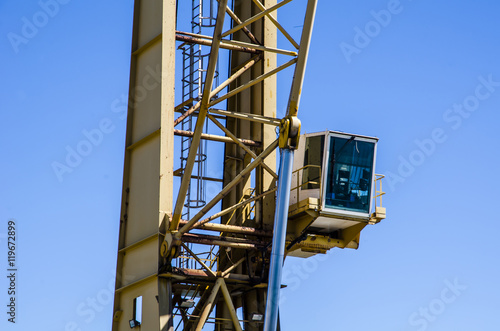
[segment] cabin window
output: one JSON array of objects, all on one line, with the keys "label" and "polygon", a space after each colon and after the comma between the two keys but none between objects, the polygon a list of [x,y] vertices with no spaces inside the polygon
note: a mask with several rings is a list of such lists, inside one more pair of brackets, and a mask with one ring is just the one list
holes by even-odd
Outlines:
[{"label": "cabin window", "polygon": [[325,207],[335,209],[366,213],[370,213],[370,201],[372,184],[375,143],[359,140],[354,137],[348,138],[343,138],[331,136],[329,148],[329,159],[327,165],[327,171],[325,199]]},{"label": "cabin window", "polygon": [[[320,187],[322,162],[323,162],[325,135],[319,135],[317,136],[307,137],[305,143],[304,166],[305,167],[302,172],[302,189],[319,189]],[[312,167],[308,165],[314,165]]]}]

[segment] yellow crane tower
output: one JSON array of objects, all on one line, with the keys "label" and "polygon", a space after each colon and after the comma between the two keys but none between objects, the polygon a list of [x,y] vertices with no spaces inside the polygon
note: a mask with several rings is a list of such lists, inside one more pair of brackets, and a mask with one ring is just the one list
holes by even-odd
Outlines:
[{"label": "yellow crane tower", "polygon": [[[295,5],[293,0],[184,0],[135,0],[134,11],[129,100],[115,296],[113,314],[113,330],[275,330],[279,327],[277,302],[281,285],[281,266],[285,255],[305,257],[323,253],[334,247],[358,248],[360,230],[385,218],[385,209],[381,207],[382,188],[377,189],[377,181],[384,176],[375,175],[376,138],[329,131],[301,136],[298,109],[317,0],[308,0],[305,9],[297,12],[298,24],[303,24],[300,41],[295,40],[279,22],[277,14],[279,7]],[[289,67],[294,69],[286,116],[277,118],[276,107],[277,73]],[[289,43],[285,48],[277,48],[278,34]],[[280,170],[276,166],[278,156],[280,150]],[[216,177],[214,169],[224,169]]]}]

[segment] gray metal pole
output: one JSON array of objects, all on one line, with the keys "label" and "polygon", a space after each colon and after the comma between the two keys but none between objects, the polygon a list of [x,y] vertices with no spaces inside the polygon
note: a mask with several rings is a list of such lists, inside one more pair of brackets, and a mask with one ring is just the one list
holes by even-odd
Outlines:
[{"label": "gray metal pole", "polygon": [[[266,307],[264,325],[264,331],[275,331],[277,327],[279,304],[279,294],[281,283],[288,215],[294,153],[293,149],[285,148],[281,150],[280,168],[278,184],[275,219],[273,233],[272,251],[269,271],[268,292],[266,303]],[[292,117],[297,117],[300,100],[300,93],[302,88],[309,47],[317,4],[317,0],[308,0],[298,56],[293,79],[289,101],[287,109],[287,116]]]},{"label": "gray metal pole", "polygon": [[274,227],[273,234],[272,249],[269,273],[268,289],[264,325],[264,331],[275,331],[277,326],[279,302],[279,293],[281,285],[282,271],[284,256],[285,243],[289,204],[294,154],[294,150],[288,149],[282,149],[281,152],[279,176]]}]

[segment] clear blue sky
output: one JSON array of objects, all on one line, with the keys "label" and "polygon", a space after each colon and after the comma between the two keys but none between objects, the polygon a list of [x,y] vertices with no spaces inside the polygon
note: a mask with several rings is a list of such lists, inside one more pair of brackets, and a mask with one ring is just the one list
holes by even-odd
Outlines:
[{"label": "clear blue sky", "polygon": [[[390,175],[385,184],[388,219],[363,231],[359,250],[335,250],[317,260],[290,259],[286,261],[281,319],[284,330],[416,331],[421,330],[498,330],[497,310],[500,305],[500,267],[498,261],[500,246],[495,235],[500,229],[497,211],[500,180],[496,170],[500,164],[498,126],[500,122],[500,26],[498,22],[499,4],[493,0],[461,1],[400,0],[332,1],[320,0],[300,108],[303,131],[313,132],[331,129],[380,137],[376,172]],[[82,330],[111,330],[112,294],[116,257],[122,177],[125,121],[116,110],[128,88],[133,0],[84,1],[62,0],[52,16],[43,15],[39,1],[0,0],[0,72],[3,79],[0,91],[0,139],[3,152],[0,163],[0,301],[0,330],[63,330],[73,322]],[[7,292],[5,235],[9,219],[14,219],[18,227],[18,323],[14,326],[6,321]],[[101,125],[108,129],[82,159],[73,159],[71,171],[57,177],[52,163],[64,163],[69,152],[87,139],[84,133]],[[290,29],[301,24],[303,0],[296,0],[278,16]],[[278,114],[285,109],[288,87],[281,87]],[[40,25],[34,29],[24,27],[28,22]]]}]

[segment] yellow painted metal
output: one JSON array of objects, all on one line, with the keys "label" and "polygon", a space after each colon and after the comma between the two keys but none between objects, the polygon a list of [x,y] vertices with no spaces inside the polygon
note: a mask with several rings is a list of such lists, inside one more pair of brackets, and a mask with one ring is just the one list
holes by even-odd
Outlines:
[{"label": "yellow painted metal", "polygon": [[175,70],[175,19],[170,16],[175,10],[175,1],[135,0],[132,49],[129,104],[124,171],[120,230],[113,319],[113,331],[130,330],[129,320],[133,318],[133,302],[136,297],[143,296],[142,328],[149,330],[167,330],[160,326],[160,311],[157,296],[162,304],[166,293],[158,293],[160,282],[157,276],[158,267],[160,263],[158,248],[160,243],[163,214],[171,211],[173,160],[173,132],[174,78],[160,73]]},{"label": "yellow painted metal", "polygon": [[386,177],[385,176],[380,174],[375,174],[375,183],[376,185],[379,184],[378,189],[377,186],[376,187],[376,193],[374,197],[375,201],[376,202],[377,202],[377,198],[379,198],[378,202],[379,200],[378,206],[381,207],[382,207],[382,196],[386,194],[385,193],[382,188],[382,179]]},{"label": "yellow painted metal", "polygon": [[[291,247],[291,249],[286,253],[289,255],[293,255],[301,257],[308,257],[315,254],[325,254],[329,250],[336,247],[341,248],[350,248],[357,249],[359,244],[355,239],[348,241],[341,239],[335,238],[331,238],[327,236],[319,235],[309,235],[300,242]],[[301,256],[301,254],[305,255],[307,256]],[[298,250],[301,252],[296,252]]]},{"label": "yellow painted metal", "polygon": [[[279,23],[274,17],[272,13],[267,13],[266,15],[269,19],[279,30],[290,42],[297,49],[299,49],[299,45],[290,35]],[[260,10],[267,10],[259,0],[253,0],[254,3],[258,6]]]},{"label": "yellow painted metal", "polygon": [[222,115],[241,119],[245,119],[249,121],[252,121],[260,123],[267,124],[275,126],[279,126],[281,121],[280,119],[269,117],[264,116],[245,113],[240,113],[221,110],[212,108],[213,109],[208,109],[210,113]]},{"label": "yellow painted metal", "polygon": [[239,320],[236,314],[236,311],[234,307],[233,300],[229,291],[223,279],[222,278],[221,287],[221,288],[225,302],[228,308],[234,327],[236,331],[242,331],[241,326],[239,322]]},{"label": "yellow painted metal", "polygon": [[216,24],[214,31],[214,36],[211,49],[207,71],[205,75],[205,80],[203,86],[203,93],[199,112],[193,138],[190,144],[189,153],[184,171],[184,175],[182,179],[174,209],[172,219],[169,228],[172,231],[177,230],[185,200],[187,191],[190,185],[192,172],[197,155],[205,120],[208,110],[214,77],[219,54],[220,42],[222,38],[221,34],[224,24],[225,10],[227,6],[227,0],[220,0]]},{"label": "yellow painted metal", "polygon": [[[291,56],[296,56],[299,54],[295,51],[291,51],[263,45],[250,43],[236,40],[233,39],[231,40],[224,39],[220,41],[220,47],[223,48],[226,46],[229,48],[231,46],[235,46],[247,48],[249,50],[256,50]],[[185,32],[182,32],[182,35],[192,36],[193,37],[198,38],[209,41],[210,44],[213,39],[213,37]]]},{"label": "yellow painted metal", "polygon": [[183,243],[182,242],[182,247],[201,265],[202,265],[205,270],[214,277],[216,277],[216,276],[215,272],[212,271],[210,267],[205,264],[195,253],[190,250],[188,246]]},{"label": "yellow painted metal", "polygon": [[[243,23],[242,22],[236,14],[228,7],[226,7],[226,11],[232,19],[233,20],[235,24],[239,25]],[[246,26],[241,29],[244,31],[244,32],[254,44],[260,44],[260,43]]]},{"label": "yellow painted metal", "polygon": [[[236,79],[249,69],[256,63],[260,60],[260,55],[252,58],[243,65],[224,82],[214,89],[210,94],[210,98],[214,97]],[[199,109],[201,105],[201,100],[178,118],[175,120],[174,125],[179,124],[185,118],[192,114]]]},{"label": "yellow painted metal", "polygon": [[210,102],[209,106],[213,106],[247,89],[259,83],[281,71],[289,67],[297,62],[297,58],[295,58],[278,67],[273,69],[246,83],[241,85],[236,88],[232,89],[231,91],[215,100]]},{"label": "yellow painted metal", "polygon": [[[372,215],[370,221],[372,224],[380,222],[381,220],[386,218],[386,208],[382,207],[382,196],[386,194],[383,190],[382,187],[382,179],[386,177],[385,176],[380,174],[375,174],[375,187],[376,189],[374,197],[375,207],[375,211]],[[378,188],[377,186],[378,183]]]},{"label": "yellow painted metal", "polygon": [[281,49],[274,47],[263,46],[234,40],[223,40],[222,44],[225,45],[231,45],[245,47],[252,49],[260,50],[262,51],[285,55],[290,56],[296,56],[299,54],[295,51],[293,51]]},{"label": "yellow painted metal", "polygon": [[219,289],[222,284],[224,280],[222,278],[218,278],[213,287],[211,290],[211,293],[202,311],[202,313],[200,317],[196,327],[196,331],[201,331],[208,317],[214,306],[215,300],[217,296]]},{"label": "yellow painted metal", "polygon": [[[268,243],[274,220],[276,180],[276,148],[278,144],[275,128],[281,122],[276,113],[276,74],[297,63],[298,80],[302,81],[308,44],[299,46],[279,23],[276,9],[291,1],[263,0],[235,1],[232,9],[227,8],[227,0],[220,0],[214,37],[176,31],[176,0],[135,0],[130,85],[130,99],[127,131],[115,302],[113,316],[113,330],[128,330],[135,298],[143,296],[142,330],[173,330],[173,307],[189,294],[198,301],[195,308],[180,315],[185,330],[201,330],[207,321],[216,323],[216,329],[232,330],[261,331],[262,323],[251,320],[251,313],[264,313],[269,252],[261,248]],[[181,221],[180,217],[191,171],[185,168],[179,195],[173,192],[174,167],[173,169],[174,134],[192,137],[191,166],[200,138],[225,143],[224,156],[223,187],[193,218]],[[367,224],[352,224],[343,228],[337,238],[304,233],[313,219],[320,217],[318,212],[319,200],[298,201],[290,211],[291,230],[287,237],[291,253],[313,254],[337,247],[357,248],[360,230]],[[212,46],[207,77],[201,99],[190,99],[175,105],[175,39],[185,43],[194,43],[203,47]],[[300,130],[300,122],[296,116],[302,83],[294,82],[288,110],[285,147],[296,145]],[[211,87],[219,47],[231,50],[231,66],[228,79],[218,86]],[[175,125],[188,116],[197,116],[197,128],[192,132],[174,130]],[[206,115],[225,133],[225,137],[203,133],[201,128]],[[278,29],[299,52],[277,48]],[[223,35],[232,35],[230,40],[221,40],[225,12],[233,21],[232,28]],[[190,232],[195,228],[220,232],[221,238]],[[174,267],[176,253],[182,253],[178,260],[189,261],[196,267]],[[196,240],[210,242],[207,255],[201,254]],[[293,57],[287,63],[277,66],[277,54]],[[209,108],[227,100],[227,110]],[[236,312],[242,308],[244,328],[240,326]],[[384,211],[380,205],[373,216],[378,220]],[[174,246],[180,249],[173,254],[160,254]],[[174,113],[189,107],[187,111],[174,120]],[[221,213],[211,210],[222,201]],[[305,234],[305,240],[295,241]],[[215,308],[215,318],[209,316]],[[310,38],[310,31],[306,31],[306,38]],[[226,87],[227,93],[219,95]],[[208,223],[220,220],[220,224]]]},{"label": "yellow painted metal", "polygon": [[[287,243],[288,247],[287,252],[288,255],[307,258],[319,253],[324,253],[328,250],[335,247],[344,248],[351,248],[358,249],[360,233],[368,224],[374,224],[379,222],[385,218],[385,208],[381,206],[381,197],[386,193],[382,191],[382,185],[381,181],[385,176],[378,174],[375,175],[374,187],[377,187],[374,195],[375,203],[374,213],[366,220],[361,220],[357,218],[344,216],[326,215],[322,212],[322,181],[309,181],[300,183],[303,177],[301,174],[304,170],[311,168],[318,169],[318,178],[322,178],[321,171],[321,166],[313,165],[307,165],[297,169],[293,172],[296,179],[296,186],[291,189],[291,194],[296,198],[296,203],[290,205],[289,212],[289,221],[287,231]],[[336,235],[324,235],[317,233],[310,235],[309,228],[318,218],[329,219],[335,224]],[[319,198],[307,197],[301,201],[299,189],[309,184],[314,184],[318,186]]]},{"label": "yellow painted metal", "polygon": [[222,277],[225,277],[232,271],[236,268],[242,263],[246,260],[246,257],[243,257],[235,263],[230,267],[225,270],[222,274]]},{"label": "yellow painted metal", "polygon": [[[209,119],[218,127],[237,144],[254,159],[256,159],[257,155],[251,150],[249,148],[239,141],[237,137],[233,134],[218,121],[212,115],[208,114]],[[278,176],[273,169],[266,165],[265,161],[264,160],[261,162],[261,166],[268,171],[271,175],[277,179],[279,177]]]},{"label": "yellow painted metal", "polygon": [[[248,26],[251,31],[262,44],[262,47],[246,41],[247,36],[241,30],[234,33],[232,45],[254,48],[263,51],[263,60],[250,71],[241,76],[240,80],[231,85],[229,94],[221,96],[212,104],[228,99],[227,110],[242,115],[237,117],[227,115],[226,126],[236,136],[261,141],[264,150],[276,140],[275,126],[252,121],[241,117],[246,116],[255,119],[259,116],[271,118],[276,118],[276,92],[277,84],[276,73],[294,64],[296,59],[292,59],[282,67],[278,69],[277,60],[277,54],[285,54],[289,56],[296,56],[296,52],[277,49],[277,32],[276,27],[267,17]],[[249,216],[248,211],[237,211],[232,215],[228,215],[221,220],[225,224],[250,226],[260,228],[267,231],[271,231],[274,217],[275,203],[274,194],[268,194],[254,204],[254,217]],[[251,313],[265,313],[266,287],[255,286],[243,294],[233,297],[236,307],[243,307],[243,319],[249,321],[244,324],[245,331],[257,331],[262,330],[262,323],[251,321]],[[259,272],[262,262],[247,260],[246,252],[232,249],[229,253],[231,257],[221,256],[221,269],[233,273],[248,273]],[[243,170],[249,161],[244,150],[233,145],[226,144],[225,154],[224,173],[225,182],[229,183],[234,177]],[[276,189],[276,182],[274,177],[261,167],[257,167],[252,173],[255,177],[255,195],[259,196],[267,191]],[[228,208],[250,198],[250,177],[241,183],[223,199],[223,209]],[[249,1],[235,1],[233,10],[242,22],[247,20],[258,13],[258,9]],[[231,57],[232,71],[237,70],[248,58],[247,54],[232,52]],[[266,159],[266,164],[276,172],[276,153],[272,152]],[[216,317],[230,319],[230,312],[223,307],[219,307],[216,312]],[[234,324],[221,321],[220,330],[234,330]],[[266,0],[264,6],[271,7],[276,4],[277,0]]]},{"label": "yellow painted metal", "polygon": [[271,189],[259,195],[243,200],[243,196],[242,199],[238,203],[231,206],[207,218],[196,223],[192,226],[193,229],[201,227],[202,225],[207,223],[213,220],[223,216],[231,212],[231,211],[235,211],[239,208],[257,200],[266,196],[276,191],[276,187]]},{"label": "yellow painted metal", "polygon": [[278,3],[271,7],[265,10],[260,12],[257,14],[246,20],[240,24],[227,31],[222,34],[222,37],[225,37],[237,31],[258,20],[264,16],[272,12],[277,10],[279,8],[293,0],[284,0],[279,3]]},{"label": "yellow painted metal", "polygon": [[[303,178],[299,173],[304,171],[302,170],[308,169],[315,168],[313,169],[318,169],[318,178],[322,179],[321,170],[322,170],[321,166],[309,164],[293,171],[293,174],[295,174],[296,182],[296,186],[291,188],[291,193],[292,195],[295,190],[296,197],[297,195],[296,201],[297,209],[300,201],[300,189],[304,186],[311,184],[318,185],[318,187],[321,187],[321,181],[315,182],[317,181],[308,181],[301,184],[300,183],[300,179]],[[320,202],[322,198],[321,195],[321,188],[320,191],[320,195],[319,200]]]},{"label": "yellow painted metal", "polygon": [[271,154],[277,146],[277,140],[269,146],[258,156],[244,169],[229,183],[209,202],[186,224],[178,231],[178,235],[188,232],[193,226],[198,221],[214,206],[222,199],[226,196],[228,192],[240,182],[253,170],[260,165],[264,158]]}]

